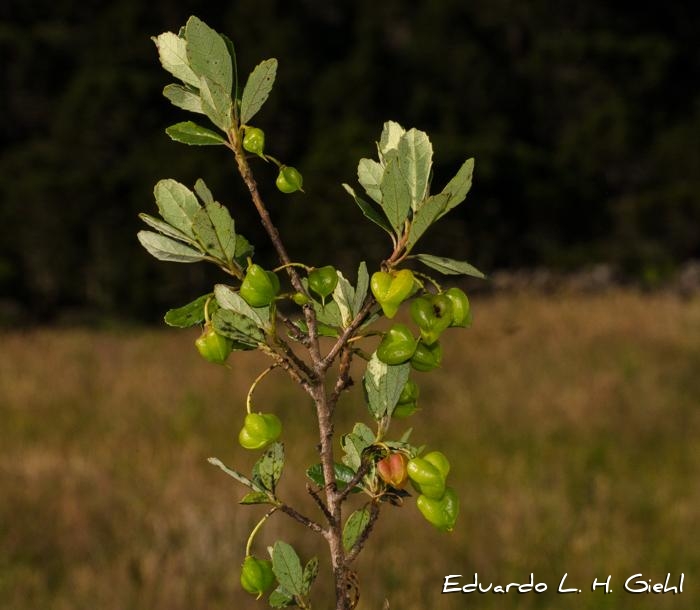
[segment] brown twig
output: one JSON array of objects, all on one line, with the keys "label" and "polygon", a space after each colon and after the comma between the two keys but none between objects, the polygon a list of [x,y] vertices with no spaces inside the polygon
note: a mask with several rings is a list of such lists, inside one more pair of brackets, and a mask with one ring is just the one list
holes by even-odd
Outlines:
[{"label": "brown twig", "polygon": [[365,320],[375,302],[376,302],[372,296],[368,296],[365,301],[363,307],[351,323],[343,332],[321,363],[321,369],[324,373],[330,367],[334,360],[353,335]]},{"label": "brown twig", "polygon": [[[239,172],[250,193],[252,201],[257,210],[263,225],[277,253],[280,262],[285,266],[293,287],[297,292],[305,292],[300,277],[289,256],[277,230],[261,197],[251,169],[244,151],[238,129],[234,128],[229,131],[229,142],[234,153]],[[318,341],[317,326],[315,313],[312,307],[306,305],[303,309],[309,333],[310,344],[309,349],[315,363],[321,361],[320,349]]]},{"label": "brown twig", "polygon": [[350,387],[353,383],[350,373],[353,351],[346,345],[341,349],[340,356],[339,374],[332,393],[329,399],[332,412],[334,411],[340,396],[344,390]]},{"label": "brown twig", "polygon": [[306,487],[307,491],[311,496],[314,500],[330,524],[334,518],[329,512],[327,507],[316,491],[311,485],[307,484]]},{"label": "brown twig", "polygon": [[301,514],[297,510],[286,504],[282,503],[276,505],[278,509],[306,527],[317,533],[323,534],[324,538],[328,534],[321,525],[309,518]]},{"label": "brown twig", "polygon": [[352,492],[353,488],[357,486],[369,470],[370,465],[369,461],[365,460],[361,464],[357,471],[344,489],[339,493],[338,498],[338,502],[344,502],[348,495]]}]

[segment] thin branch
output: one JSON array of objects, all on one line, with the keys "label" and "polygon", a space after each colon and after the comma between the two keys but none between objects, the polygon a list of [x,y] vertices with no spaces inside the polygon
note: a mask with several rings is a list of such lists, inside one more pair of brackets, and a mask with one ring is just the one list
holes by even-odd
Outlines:
[{"label": "thin branch", "polygon": [[292,338],[308,348],[310,345],[308,335],[302,332],[300,328],[295,325],[293,321],[283,314],[277,310],[276,315],[278,320],[280,321],[287,327]]},{"label": "thin branch", "polygon": [[321,363],[321,371],[324,372],[329,368],[337,356],[366,318],[375,302],[374,297],[368,296],[361,310],[346,329],[328,353]]},{"label": "thin branch", "polygon": [[357,471],[347,485],[338,495],[337,499],[339,503],[344,502],[347,497],[352,491],[352,489],[358,485],[362,479],[369,471],[370,463],[368,460],[364,460],[361,464]]},{"label": "thin branch", "polygon": [[287,358],[281,355],[265,344],[260,344],[259,346],[261,350],[269,356],[282,368],[289,374],[293,381],[302,386],[309,395],[313,397],[314,393],[313,387],[307,379],[304,379],[293,363]]},{"label": "thin branch", "polygon": [[315,532],[327,537],[328,535],[327,531],[319,524],[311,519],[300,513],[295,509],[285,503],[281,503],[275,506],[283,512],[301,524]]},{"label": "thin branch", "polygon": [[333,391],[330,397],[329,404],[332,411],[334,411],[340,396],[342,392],[351,386],[353,382],[350,376],[350,368],[352,361],[353,352],[346,344],[342,349],[340,355],[340,359],[339,374]]},{"label": "thin branch", "polygon": [[[289,256],[278,232],[261,197],[243,148],[238,129],[234,128],[229,131],[229,141],[233,150],[240,174],[250,193],[253,203],[257,210],[263,225],[277,253],[279,259],[286,269],[293,287],[296,291],[306,293],[303,286],[299,275]],[[303,309],[309,333],[310,344],[309,349],[316,369],[322,360],[318,338],[316,316],[312,307],[306,305]]]},{"label": "thin branch", "polygon": [[316,491],[308,483],[306,486],[307,491],[311,496],[319,507],[328,521],[332,524],[333,517],[328,510],[327,506],[325,504]]},{"label": "thin branch", "polygon": [[282,349],[286,357],[293,361],[297,368],[307,376],[310,380],[314,380],[316,377],[316,373],[310,369],[306,363],[296,354],[289,344],[280,337],[276,335],[275,340],[276,344]]}]

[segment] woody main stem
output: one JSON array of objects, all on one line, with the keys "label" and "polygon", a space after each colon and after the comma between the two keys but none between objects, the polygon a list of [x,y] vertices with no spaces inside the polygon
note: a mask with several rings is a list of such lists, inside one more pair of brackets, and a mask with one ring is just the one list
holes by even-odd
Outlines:
[{"label": "woody main stem", "polygon": [[[311,367],[302,367],[288,356],[280,356],[286,361],[284,368],[297,377],[303,377],[306,383],[302,384],[313,399],[316,409],[319,431],[319,452],[325,484],[326,515],[329,526],[322,532],[329,546],[335,584],[336,610],[349,610],[349,605],[345,589],[348,567],[342,541],[342,504],[347,495],[338,492],[335,477],[333,447],[334,430],[332,414],[340,392],[335,392],[329,399],[324,382],[329,367],[356,327],[352,328],[338,343],[332,353],[324,358],[321,354],[318,337],[316,316],[312,307],[307,305],[304,310],[309,336],[307,346],[311,360]],[[281,263],[286,268],[295,291],[305,292],[298,273],[289,256],[278,232],[261,197],[241,143],[239,131],[234,128],[229,133],[230,148],[234,152],[239,172],[250,193],[253,202]]]}]

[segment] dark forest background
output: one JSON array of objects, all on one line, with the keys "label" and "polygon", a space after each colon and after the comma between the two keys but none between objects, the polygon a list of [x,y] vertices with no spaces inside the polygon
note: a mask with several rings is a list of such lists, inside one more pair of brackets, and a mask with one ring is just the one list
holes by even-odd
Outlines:
[{"label": "dark forest background", "polygon": [[372,155],[383,121],[390,119],[428,131],[436,151],[434,184],[440,189],[467,156],[476,157],[475,183],[468,200],[426,236],[425,250],[468,260],[484,271],[540,266],[569,271],[605,261],[631,277],[662,277],[700,254],[700,10],[695,2],[645,3],[435,0],[422,2],[359,0],[352,2],[262,0],[233,2],[4,0],[0,8],[0,56],[2,131],[0,157],[0,321],[55,321],[59,319],[160,319],[163,309],[186,302],[208,289],[215,276],[202,265],[168,265],[151,259],[136,241],[139,211],[155,212],[152,189],[157,179],[171,177],[190,185],[203,176],[220,201],[230,204],[239,229],[256,244],[261,262],[273,262],[260,227],[223,149],[187,148],[170,140],[163,131],[169,124],[189,118],[160,95],[171,79],[160,67],[150,36],[178,28],[194,13],[235,40],[242,80],[261,59],[274,56],[281,60],[276,89],[255,123],[266,131],[269,152],[302,170],[307,196],[284,197],[274,189],[274,170],[260,163],[258,178],[293,257],[314,264],[333,263],[350,272],[361,258],[375,263],[386,252],[383,233],[365,221],[339,183],[355,183],[358,158]]}]

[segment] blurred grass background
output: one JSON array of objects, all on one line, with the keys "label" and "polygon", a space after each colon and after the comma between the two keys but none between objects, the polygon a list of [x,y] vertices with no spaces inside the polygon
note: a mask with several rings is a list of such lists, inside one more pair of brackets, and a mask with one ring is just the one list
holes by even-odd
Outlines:
[{"label": "blurred grass background", "polygon": [[[360,557],[361,609],[379,609],[385,596],[396,609],[443,608],[697,609],[698,605],[700,506],[700,302],[662,293],[648,294],[617,289],[603,294],[517,294],[475,297],[476,324],[468,331],[447,333],[445,366],[433,375],[415,375],[422,388],[422,410],[408,422],[416,427],[413,440],[449,454],[453,464],[452,480],[462,499],[462,512],[455,533],[438,534],[419,515],[412,499],[403,508],[386,507],[367,551]],[[115,331],[59,330],[3,331],[0,361],[0,608],[14,610],[49,608],[56,610],[209,610],[264,607],[242,592],[237,580],[247,534],[263,509],[237,507],[243,489],[205,460],[213,455],[246,472],[256,457],[238,447],[236,436],[243,417],[245,390],[266,363],[258,354],[234,354],[230,370],[204,363],[190,346],[197,333],[134,329]],[[288,460],[281,495],[318,518],[303,489],[303,469],[315,460],[309,403],[283,375],[275,373],[256,392],[257,408],[275,411],[283,419]],[[440,595],[444,575],[462,573],[465,584],[476,571],[485,583],[525,582],[531,572],[550,589],[542,595]],[[298,546],[304,560],[316,552],[325,560],[326,547],[282,515],[271,519],[255,543],[259,554],[279,536]],[[656,582],[686,573],[683,595],[633,595],[621,592],[624,579],[639,571]],[[339,433],[357,419],[368,420],[357,388],[341,402]],[[329,608],[327,575],[322,572],[315,607]],[[612,575],[612,595],[590,591],[591,581]],[[583,588],[581,596],[554,593],[565,571],[568,585]]]}]

